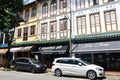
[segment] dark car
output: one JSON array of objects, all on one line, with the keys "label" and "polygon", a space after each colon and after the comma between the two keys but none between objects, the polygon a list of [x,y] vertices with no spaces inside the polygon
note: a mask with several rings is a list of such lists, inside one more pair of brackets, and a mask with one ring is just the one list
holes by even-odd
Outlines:
[{"label": "dark car", "polygon": [[41,64],[41,62],[40,61],[33,58],[20,57],[18,58],[17,59],[15,63],[15,69],[16,71],[20,70],[25,71],[31,71],[32,73],[39,72],[45,72],[46,70],[46,65]]}]

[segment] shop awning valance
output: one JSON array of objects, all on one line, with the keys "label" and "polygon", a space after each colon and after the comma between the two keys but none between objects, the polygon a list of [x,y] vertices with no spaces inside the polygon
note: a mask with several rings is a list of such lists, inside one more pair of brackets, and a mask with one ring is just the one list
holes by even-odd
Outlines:
[{"label": "shop awning valance", "polygon": [[95,41],[104,40],[102,41],[107,40],[111,40],[109,39],[114,40],[115,40],[119,38],[120,38],[120,31],[116,31],[118,32],[107,32],[103,33],[91,34],[86,35],[74,36],[76,37],[72,40],[75,41],[83,42],[90,41]]},{"label": "shop awning valance", "polygon": [[0,49],[0,54],[5,54],[8,50],[9,49]]},{"label": "shop awning valance", "polygon": [[20,47],[12,48],[11,47],[10,52],[26,52],[30,51],[33,47],[34,46],[24,46],[26,47]]},{"label": "shop awning valance", "polygon": [[31,53],[36,53],[47,54],[51,54],[56,53],[61,54],[66,52],[68,47],[68,45],[62,46],[63,45],[59,46],[55,46],[45,47],[39,47],[39,50],[38,51],[34,51]]},{"label": "shop awning valance", "polygon": [[71,47],[73,47],[73,51],[71,52],[78,53],[98,53],[105,52],[118,51],[120,52],[120,41],[110,41],[108,42],[101,42],[89,43],[85,43],[75,44]]}]

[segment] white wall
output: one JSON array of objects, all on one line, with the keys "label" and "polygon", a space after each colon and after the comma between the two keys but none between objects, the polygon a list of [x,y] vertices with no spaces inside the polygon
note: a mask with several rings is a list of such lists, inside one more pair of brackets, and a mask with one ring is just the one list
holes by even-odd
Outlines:
[{"label": "white wall", "polygon": [[76,17],[86,15],[86,20],[87,30],[87,34],[92,34],[90,31],[90,22],[89,15],[95,13],[100,13],[101,26],[102,28],[101,32],[106,32],[105,28],[104,13],[106,11],[112,10],[116,10],[116,15],[117,13],[116,17],[117,15],[118,30],[120,31],[120,9],[119,11],[120,7],[120,2],[119,1],[102,4],[104,3],[100,1],[102,0],[99,0],[101,5],[91,6],[91,7],[79,10],[75,10],[74,12],[74,16],[73,20],[74,18],[73,22],[74,26],[72,26],[73,28],[73,32],[74,30],[73,35],[76,36],[77,34],[77,28],[76,21],[77,23],[76,18]]}]

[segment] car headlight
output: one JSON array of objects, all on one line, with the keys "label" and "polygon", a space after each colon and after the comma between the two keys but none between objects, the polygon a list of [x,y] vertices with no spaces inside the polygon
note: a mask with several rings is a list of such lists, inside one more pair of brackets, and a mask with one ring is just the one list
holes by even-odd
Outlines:
[{"label": "car headlight", "polygon": [[102,69],[100,68],[95,68],[97,69],[95,70],[102,71]]},{"label": "car headlight", "polygon": [[37,68],[41,66],[37,65],[36,65]]}]

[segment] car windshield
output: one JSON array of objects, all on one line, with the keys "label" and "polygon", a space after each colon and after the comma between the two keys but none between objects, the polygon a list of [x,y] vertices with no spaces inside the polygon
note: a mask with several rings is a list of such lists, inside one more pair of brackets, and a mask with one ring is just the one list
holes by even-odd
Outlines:
[{"label": "car windshield", "polygon": [[80,60],[83,64],[90,65],[90,63],[84,60],[81,60],[80,58]]},{"label": "car windshield", "polygon": [[36,59],[31,58],[29,59],[33,62],[31,63],[37,64],[41,64],[41,62],[40,61]]}]

